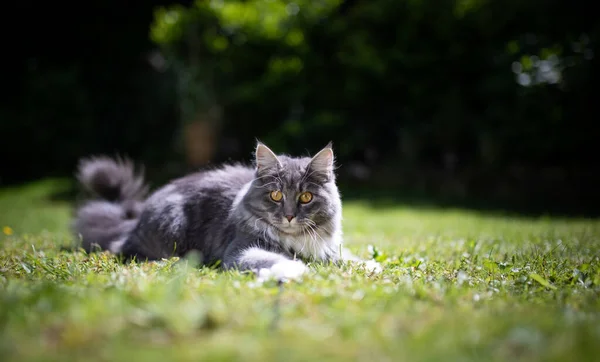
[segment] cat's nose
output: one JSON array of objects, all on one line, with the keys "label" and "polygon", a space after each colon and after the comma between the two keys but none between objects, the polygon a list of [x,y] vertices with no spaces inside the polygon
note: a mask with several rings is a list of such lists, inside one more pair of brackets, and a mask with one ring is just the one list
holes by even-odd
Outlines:
[{"label": "cat's nose", "polygon": [[291,222],[294,217],[294,215],[286,215],[286,220],[287,218],[288,222]]}]

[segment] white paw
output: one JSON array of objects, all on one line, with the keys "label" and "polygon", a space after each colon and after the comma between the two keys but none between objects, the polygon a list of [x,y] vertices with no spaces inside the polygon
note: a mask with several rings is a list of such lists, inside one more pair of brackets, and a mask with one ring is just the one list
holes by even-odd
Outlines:
[{"label": "white paw", "polygon": [[260,269],[258,273],[258,279],[263,281],[268,279],[285,280],[299,279],[308,269],[306,265],[299,261],[285,260],[277,263],[267,269],[267,268]]},{"label": "white paw", "polygon": [[368,260],[363,262],[362,261],[361,266],[368,272],[378,274],[382,272],[382,267],[380,263],[374,260]]}]

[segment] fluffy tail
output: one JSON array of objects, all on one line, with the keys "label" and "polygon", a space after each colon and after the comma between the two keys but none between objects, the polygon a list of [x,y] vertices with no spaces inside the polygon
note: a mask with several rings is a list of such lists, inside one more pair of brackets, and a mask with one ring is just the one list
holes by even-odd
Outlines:
[{"label": "fluffy tail", "polygon": [[102,156],[84,159],[79,162],[77,178],[86,190],[96,197],[96,199],[87,201],[78,208],[73,226],[77,237],[81,239],[81,246],[88,252],[98,249],[118,253],[136,224],[143,206],[143,200],[147,193],[148,189],[144,183],[143,172],[136,173],[134,166],[130,160],[114,159]]}]

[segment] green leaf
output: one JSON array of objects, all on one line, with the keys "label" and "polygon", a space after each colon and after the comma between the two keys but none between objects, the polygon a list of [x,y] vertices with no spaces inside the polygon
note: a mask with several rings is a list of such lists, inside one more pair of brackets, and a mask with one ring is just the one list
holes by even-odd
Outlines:
[{"label": "green leaf", "polygon": [[539,283],[543,286],[552,289],[557,289],[557,288],[544,278],[538,274],[534,273],[531,273],[529,276],[533,279]]}]

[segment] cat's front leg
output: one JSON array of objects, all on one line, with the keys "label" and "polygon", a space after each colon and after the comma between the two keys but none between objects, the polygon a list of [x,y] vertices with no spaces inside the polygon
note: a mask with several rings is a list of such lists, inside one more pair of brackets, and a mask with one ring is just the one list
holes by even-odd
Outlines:
[{"label": "cat's front leg", "polygon": [[284,280],[297,279],[307,272],[308,268],[303,262],[290,259],[283,255],[257,247],[250,247],[245,249],[241,250],[226,258],[225,263],[226,268],[236,268],[240,270],[250,270],[254,272],[262,279],[269,279]]}]

